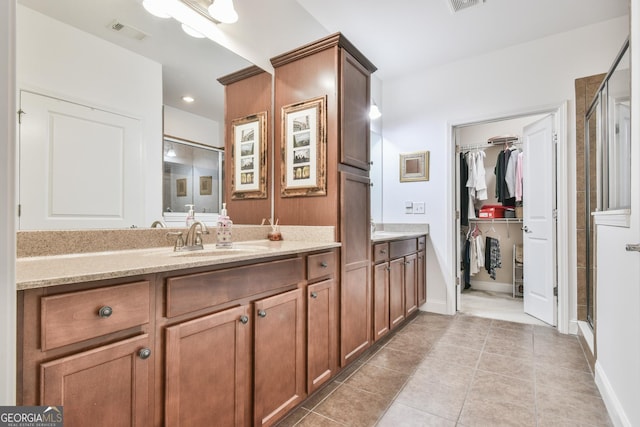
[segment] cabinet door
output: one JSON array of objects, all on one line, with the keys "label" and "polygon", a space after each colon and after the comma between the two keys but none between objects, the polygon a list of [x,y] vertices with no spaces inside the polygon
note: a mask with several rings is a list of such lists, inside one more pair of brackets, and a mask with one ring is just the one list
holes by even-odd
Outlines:
[{"label": "cabinet door", "polygon": [[356,167],[368,171],[370,166],[369,164],[370,154],[369,148],[370,144],[370,126],[369,119],[370,97],[370,78],[369,71],[365,68],[353,57],[343,49],[341,53],[342,70],[341,75],[341,110],[342,116],[341,124],[340,163]]},{"label": "cabinet door", "polygon": [[254,311],[256,315],[254,345],[254,426],[271,426],[292,408],[302,401],[305,396],[305,381],[306,371],[304,361],[304,318],[302,290],[298,289],[257,301],[254,305]]},{"label": "cabinet door", "polygon": [[167,426],[198,426],[210,425],[215,420],[216,426],[245,426],[248,420],[246,416],[250,395],[248,386],[249,364],[249,342],[251,335],[251,327],[248,314],[248,306],[241,306],[166,328],[166,351],[165,406]]},{"label": "cabinet door", "polygon": [[405,268],[404,261],[404,257],[390,261],[390,273],[389,277],[390,287],[389,297],[390,305],[390,328],[392,329],[399,325],[405,318],[405,299],[404,295],[405,291],[404,280],[404,272]]},{"label": "cabinet door", "polygon": [[312,393],[333,376],[337,368],[337,294],[335,281],[331,279],[308,286],[307,291],[307,392]]},{"label": "cabinet door", "polygon": [[418,308],[417,278],[417,254],[413,254],[405,257],[405,272],[404,276],[405,290],[405,316],[409,316],[411,313],[415,312]]},{"label": "cabinet door", "polygon": [[64,405],[64,423],[66,427],[102,426],[106,427],[119,426],[143,426],[152,425],[151,414],[152,390],[150,376],[154,357],[150,357],[150,340],[148,334],[140,336],[41,364],[40,381],[41,398],[40,405],[53,406]]},{"label": "cabinet door", "polygon": [[426,303],[426,260],[425,251],[418,252],[417,265],[417,280],[418,302],[419,307]]},{"label": "cabinet door", "polygon": [[389,330],[389,262],[374,265],[373,284],[374,293],[373,300],[373,314],[374,334],[373,339],[375,341],[387,334]]}]

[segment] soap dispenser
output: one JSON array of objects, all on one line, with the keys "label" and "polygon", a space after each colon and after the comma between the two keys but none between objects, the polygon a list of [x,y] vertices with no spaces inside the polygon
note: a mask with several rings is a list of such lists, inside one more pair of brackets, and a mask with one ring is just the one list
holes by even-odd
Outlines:
[{"label": "soap dispenser", "polygon": [[216,240],[216,248],[232,248],[232,222],[227,214],[226,203],[223,203],[221,211],[217,221]]},{"label": "soap dispenser", "polygon": [[188,210],[187,216],[186,219],[186,225],[187,227],[191,227],[191,226],[195,221],[194,209],[195,205],[191,204],[186,204],[185,206]]}]

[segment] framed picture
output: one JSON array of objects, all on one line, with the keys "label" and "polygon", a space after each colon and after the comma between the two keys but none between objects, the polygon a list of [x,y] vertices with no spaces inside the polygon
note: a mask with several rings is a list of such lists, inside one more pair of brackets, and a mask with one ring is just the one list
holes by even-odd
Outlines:
[{"label": "framed picture", "polygon": [[429,151],[421,151],[412,153],[400,154],[400,182],[425,181],[429,181]]},{"label": "framed picture", "polygon": [[281,151],[282,159],[281,182],[281,193],[282,197],[307,196],[319,196],[326,195],[326,95],[302,102],[282,107],[282,143]]},{"label": "framed picture", "polygon": [[267,198],[267,156],[266,125],[267,111],[233,120],[232,125],[232,147],[231,151],[232,173],[232,200],[247,199]]},{"label": "framed picture", "polygon": [[185,178],[179,178],[181,179],[176,179],[176,193],[177,197],[183,197],[187,196],[187,179]]},{"label": "framed picture", "polygon": [[200,195],[212,195],[212,176],[201,176],[200,179]]}]

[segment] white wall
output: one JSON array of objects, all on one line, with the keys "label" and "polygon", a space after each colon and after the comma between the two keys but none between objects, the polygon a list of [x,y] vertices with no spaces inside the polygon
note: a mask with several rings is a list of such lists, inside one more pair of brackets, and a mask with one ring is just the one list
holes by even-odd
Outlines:
[{"label": "white wall", "polygon": [[15,272],[15,212],[15,136],[15,73],[14,66],[15,44],[15,1],[1,1],[0,6],[0,203],[3,207],[0,211],[0,345],[2,349],[0,353],[0,406],[8,406],[15,405],[16,369],[16,307]]},{"label": "white wall", "polygon": [[[640,107],[640,11],[640,0],[631,0],[631,25],[632,29],[630,41],[631,59],[631,114],[631,186],[632,190],[631,203],[630,227],[597,226],[597,253],[596,344],[597,348],[596,381],[615,426],[640,426],[640,256],[640,252],[625,252],[625,244],[640,244]],[[598,214],[596,222],[603,216]]]},{"label": "white wall", "polygon": [[223,134],[224,128],[219,122],[165,105],[164,108],[164,134],[189,141],[224,149],[224,136]]},{"label": "white wall", "polygon": [[[430,246],[427,254],[428,276],[428,309],[445,313],[447,302],[453,297],[453,275],[454,213],[452,209],[454,175],[448,126],[533,111],[541,107],[557,106],[564,101],[574,99],[574,80],[580,77],[606,72],[628,34],[628,17],[623,17],[450,64],[434,69],[418,71],[396,80],[385,80],[383,89],[384,135],[384,222],[428,222],[430,226]],[[430,182],[400,183],[398,179],[398,153],[430,150]],[[568,142],[567,153],[575,152],[575,117],[573,100],[569,105]],[[404,200],[426,201],[426,215],[404,215]],[[575,163],[570,156],[568,165],[562,165],[562,172],[570,175],[568,194],[575,194]],[[575,219],[575,200],[570,200],[569,218]],[[575,254],[575,235],[570,242],[570,253]]]},{"label": "white wall", "polygon": [[142,123],[144,171],[144,220],[142,225],[150,223],[161,216],[162,201],[162,69],[160,64],[27,8],[19,5],[17,9],[17,61],[16,65],[18,89],[29,89],[37,92],[90,106],[94,106],[139,119]]}]

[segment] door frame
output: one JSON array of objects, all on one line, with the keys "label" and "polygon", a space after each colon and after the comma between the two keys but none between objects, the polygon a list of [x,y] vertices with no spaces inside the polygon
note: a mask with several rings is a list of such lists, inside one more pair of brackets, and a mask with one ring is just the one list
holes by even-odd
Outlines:
[{"label": "door frame", "polygon": [[464,120],[449,121],[447,125],[448,151],[448,164],[452,166],[452,172],[448,180],[449,188],[448,194],[449,226],[450,257],[452,261],[447,286],[447,314],[455,314],[457,310],[457,283],[459,264],[458,240],[460,225],[456,217],[457,203],[456,173],[457,163],[455,133],[456,127],[473,125],[518,118],[531,115],[554,114],[557,137],[556,152],[556,165],[557,169],[556,180],[557,214],[556,237],[556,280],[558,288],[557,305],[557,330],[562,333],[577,333],[577,322],[570,322],[570,318],[575,309],[575,274],[570,274],[575,268],[575,261],[570,258],[570,242],[573,241],[575,247],[575,229],[572,233],[569,226],[571,215],[575,216],[574,205],[570,210],[569,197],[576,192],[571,192],[569,186],[575,187],[575,179],[570,179],[573,175],[569,166],[569,143],[567,122],[568,112],[568,100],[561,103],[514,111],[507,113]]}]

